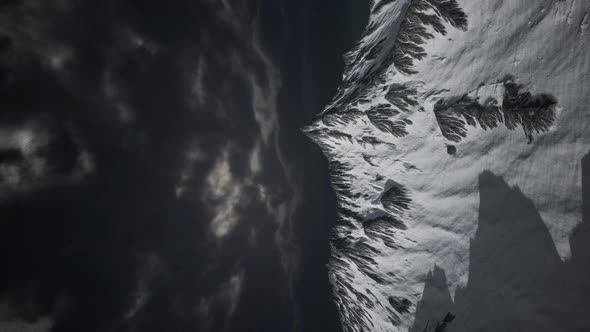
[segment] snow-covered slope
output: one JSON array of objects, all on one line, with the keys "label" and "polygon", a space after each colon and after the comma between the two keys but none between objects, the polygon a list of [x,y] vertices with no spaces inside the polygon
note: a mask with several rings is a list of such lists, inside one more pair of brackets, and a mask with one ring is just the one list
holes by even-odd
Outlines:
[{"label": "snow-covered slope", "polygon": [[453,295],[457,287],[465,287],[469,280],[470,245],[478,227],[481,175],[488,171],[520,190],[534,205],[545,225],[561,260],[567,261],[571,255],[569,241],[572,231],[581,220],[580,160],[590,145],[588,106],[590,102],[590,2],[583,0],[382,0],[373,2],[370,20],[357,46],[344,56],[346,65],[342,83],[335,98],[304,132],[322,148],[329,162],[333,185],[338,197],[339,219],[331,238],[332,256],[329,265],[331,279],[345,331],[406,331],[413,326],[416,309],[424,290],[424,283],[435,266],[445,272],[445,281]]}]

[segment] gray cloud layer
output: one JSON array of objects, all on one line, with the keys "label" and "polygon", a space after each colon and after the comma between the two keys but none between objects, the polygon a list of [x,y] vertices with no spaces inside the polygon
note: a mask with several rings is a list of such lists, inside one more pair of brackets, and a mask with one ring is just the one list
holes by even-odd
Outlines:
[{"label": "gray cloud layer", "polygon": [[[2,46],[0,100],[7,112],[0,119],[0,193],[9,192],[0,202],[8,220],[1,230],[7,272],[0,282],[1,296],[15,315],[0,318],[0,329],[9,329],[20,321],[33,331],[181,331],[197,329],[215,331],[253,324],[245,314],[239,314],[243,301],[260,301],[260,309],[291,304],[290,290],[297,263],[297,249],[293,242],[293,215],[300,201],[300,188],[279,147],[277,101],[281,87],[281,75],[259,36],[259,14],[250,1],[178,1],[172,6],[155,1],[104,1],[96,3],[65,0],[12,2],[0,8]],[[263,284],[269,289],[257,299],[249,296]],[[14,195],[14,187],[29,189]],[[22,263],[33,267],[20,270]]]}]

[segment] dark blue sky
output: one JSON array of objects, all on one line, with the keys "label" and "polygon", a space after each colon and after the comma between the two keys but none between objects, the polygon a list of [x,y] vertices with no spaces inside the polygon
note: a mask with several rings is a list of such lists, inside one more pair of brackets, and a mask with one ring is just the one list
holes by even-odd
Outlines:
[{"label": "dark blue sky", "polygon": [[[283,21],[287,29],[280,35],[270,27],[278,24],[278,16],[268,13],[265,21],[269,28],[265,29],[269,43],[280,61],[284,77],[280,108],[281,129],[283,127],[282,144],[293,167],[300,172],[304,197],[296,216],[296,232],[301,253],[301,264],[297,278],[295,296],[296,309],[301,331],[341,331],[337,309],[333,302],[325,265],[329,256],[328,236],[336,217],[334,194],[329,184],[327,163],[317,147],[301,135],[300,128],[310,123],[314,115],[320,112],[333,95],[340,81],[343,69],[342,54],[350,48],[360,34],[368,17],[368,4],[357,1],[311,1],[297,2],[283,1],[286,17]],[[350,12],[357,16],[350,20]]]}]

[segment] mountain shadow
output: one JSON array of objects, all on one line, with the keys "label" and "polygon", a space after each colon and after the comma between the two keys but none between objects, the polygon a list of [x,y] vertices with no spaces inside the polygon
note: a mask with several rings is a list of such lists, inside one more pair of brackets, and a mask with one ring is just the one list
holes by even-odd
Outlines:
[{"label": "mountain shadow", "polygon": [[449,310],[453,309],[453,301],[449,290],[447,286],[447,280],[445,272],[443,269],[435,265],[434,269],[428,273],[423,293],[423,298],[417,305],[415,320],[415,323],[413,327],[410,331],[412,332],[433,331],[436,321],[442,319]]},{"label": "mountain shadow", "polygon": [[454,303],[450,298],[444,270],[436,266],[427,277],[422,300],[418,303],[414,324],[410,332],[434,331],[449,311],[457,317],[446,326],[445,332],[526,331],[562,331],[575,332],[590,331],[590,154],[586,154],[582,161],[582,183],[583,189],[582,220],[570,237],[572,256],[565,263],[561,261],[548,230],[533,202],[525,196],[518,187],[511,187],[501,178],[488,171],[479,176],[480,201],[478,230],[470,245],[469,279],[466,286],[457,290]]}]

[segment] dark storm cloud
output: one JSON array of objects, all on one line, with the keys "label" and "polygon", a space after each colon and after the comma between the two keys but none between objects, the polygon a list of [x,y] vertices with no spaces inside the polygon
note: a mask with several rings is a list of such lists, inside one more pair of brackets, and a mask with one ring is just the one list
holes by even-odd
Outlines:
[{"label": "dark storm cloud", "polygon": [[[256,2],[250,1],[109,1],[27,1],[3,3],[0,8],[0,102],[0,185],[3,222],[0,228],[0,255],[5,273],[0,278],[0,329],[11,331],[15,326],[24,331],[170,331],[244,329],[254,326],[259,315],[291,304],[289,289],[297,258],[291,232],[291,220],[300,198],[298,183],[278,146],[277,101],[282,75],[260,40]],[[289,314],[289,308],[282,308],[275,320]]]}]

